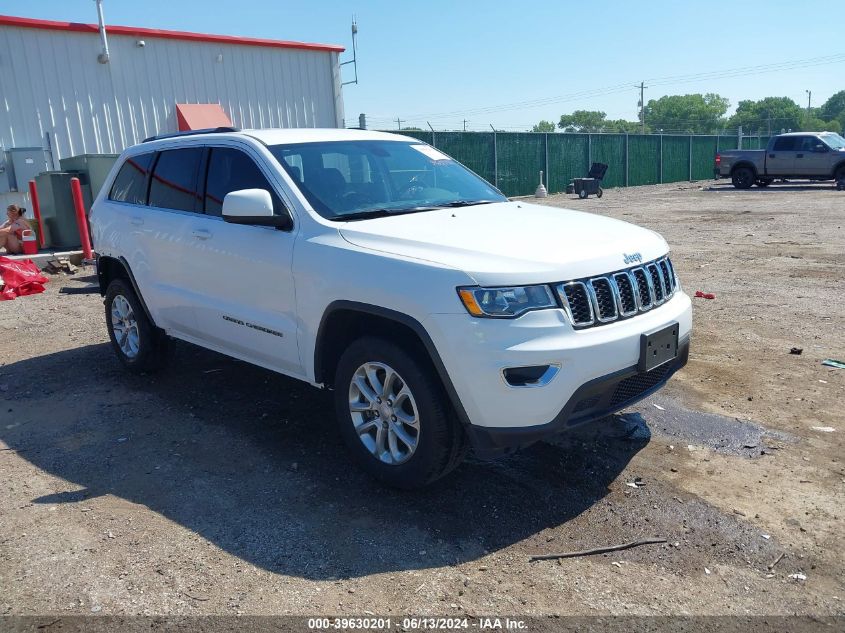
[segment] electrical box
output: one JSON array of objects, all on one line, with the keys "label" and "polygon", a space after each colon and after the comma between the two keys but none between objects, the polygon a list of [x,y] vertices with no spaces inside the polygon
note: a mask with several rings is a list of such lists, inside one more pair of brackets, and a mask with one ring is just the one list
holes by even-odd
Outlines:
[{"label": "electrical box", "polygon": [[87,177],[79,172],[61,172],[51,171],[42,173],[35,178],[39,197],[41,213],[44,227],[45,245],[49,248],[77,248],[80,243],[79,232],[71,190],[71,179],[75,177],[79,178],[86,210],[90,208],[90,189],[87,184]]},{"label": "electrical box", "polygon": [[3,151],[0,151],[0,193],[7,193],[12,191],[13,175],[11,172],[11,167],[7,152]]},{"label": "electrical box", "polygon": [[11,166],[12,176],[10,180],[10,191],[24,192],[28,191],[28,183],[38,175],[48,169],[46,151],[41,148],[11,148],[7,153],[9,159],[6,164],[6,171]]},{"label": "electrical box", "polygon": [[[61,170],[67,172],[80,172],[86,174],[90,187],[90,195],[95,199],[99,192],[104,185],[108,175],[119,155],[117,154],[85,154],[83,155],[60,159],[60,164]],[[90,203],[86,206],[90,209]]]}]

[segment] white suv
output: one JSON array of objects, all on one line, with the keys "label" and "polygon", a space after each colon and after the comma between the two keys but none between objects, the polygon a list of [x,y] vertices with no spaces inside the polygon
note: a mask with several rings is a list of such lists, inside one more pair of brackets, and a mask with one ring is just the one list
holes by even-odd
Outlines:
[{"label": "white suv", "polygon": [[167,338],[175,337],[334,391],[339,430],[357,463],[384,482],[401,487],[418,487],[438,479],[456,466],[470,446],[480,455],[496,455],[621,409],[660,387],[687,361],[692,303],[680,289],[664,240],[654,232],[605,217],[508,200],[498,190],[438,150],[413,138],[368,131],[331,129],[245,130],[219,129],[152,138],[123,152],[92,208],[91,221],[109,335],[120,360],[132,371],[149,371],[162,364]]}]

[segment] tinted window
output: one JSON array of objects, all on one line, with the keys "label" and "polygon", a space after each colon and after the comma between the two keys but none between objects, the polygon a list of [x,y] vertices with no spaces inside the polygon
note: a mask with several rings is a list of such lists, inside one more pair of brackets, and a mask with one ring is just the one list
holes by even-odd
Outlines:
[{"label": "tinted window", "polygon": [[221,216],[223,201],[227,193],[244,189],[262,189],[269,192],[273,201],[274,212],[279,213],[282,206],[273,188],[253,160],[243,152],[235,149],[227,148],[213,148],[210,155],[207,176],[205,199],[205,213],[209,215]]},{"label": "tinted window", "polygon": [[148,153],[128,158],[121,167],[116,177],[109,194],[109,199],[114,201],[145,205],[147,194],[147,178],[154,154]]},{"label": "tinted window", "polygon": [[780,137],[775,140],[775,143],[773,149],[775,151],[795,151],[799,143],[799,137]]},{"label": "tinted window", "polygon": [[805,137],[800,137],[800,143],[798,149],[799,151],[812,152],[816,147],[816,146],[821,144],[818,138],[811,136],[807,136]]},{"label": "tinted window", "polygon": [[161,152],[155,166],[150,187],[149,202],[150,206],[187,211],[193,211],[198,210],[200,196],[197,188],[199,167],[203,150],[202,148],[184,148],[186,149],[168,150]]}]

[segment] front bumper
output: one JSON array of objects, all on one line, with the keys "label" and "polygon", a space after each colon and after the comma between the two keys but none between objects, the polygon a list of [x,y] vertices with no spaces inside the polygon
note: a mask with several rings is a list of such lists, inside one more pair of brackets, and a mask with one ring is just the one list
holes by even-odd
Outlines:
[{"label": "front bumper", "polygon": [[[454,389],[453,396],[475,446],[481,450],[521,446],[561,429],[596,418],[623,407],[657,389],[686,362],[692,319],[690,298],[679,290],[668,302],[636,317],[582,330],[574,330],[562,310],[545,310],[528,313],[515,320],[475,319],[465,314],[431,314],[424,325],[441,357],[444,368]],[[679,346],[677,359],[657,369],[661,372],[638,378],[636,369],[640,356],[641,334],[678,323]],[[561,370],[544,386],[511,386],[502,377],[503,368],[556,364]],[[621,390],[642,382],[646,387],[632,391],[633,398],[625,397]]]},{"label": "front bumper", "polygon": [[629,406],[655,392],[665,385],[671,376],[685,365],[688,360],[690,341],[689,337],[680,343],[676,359],[648,372],[639,372],[636,365],[590,381],[578,388],[555,418],[549,423],[528,427],[485,427],[470,425],[467,430],[477,455],[482,457],[489,456],[528,446],[544,438],[574,427],[609,415]]}]

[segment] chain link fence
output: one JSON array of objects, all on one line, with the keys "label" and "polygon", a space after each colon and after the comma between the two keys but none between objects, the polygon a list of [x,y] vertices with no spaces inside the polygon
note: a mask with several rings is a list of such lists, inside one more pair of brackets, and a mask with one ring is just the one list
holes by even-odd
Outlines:
[{"label": "chain link fence", "polygon": [[540,182],[540,172],[543,171],[543,183],[550,193],[563,191],[573,178],[586,176],[592,162],[604,163],[609,166],[603,182],[604,187],[632,186],[708,179],[714,176],[714,159],[717,151],[732,149],[760,149],[766,147],[769,137],[726,135],[654,135],[491,132],[456,132],[404,131],[400,133],[421,140],[445,152],[495,185],[507,196],[532,195]]}]

